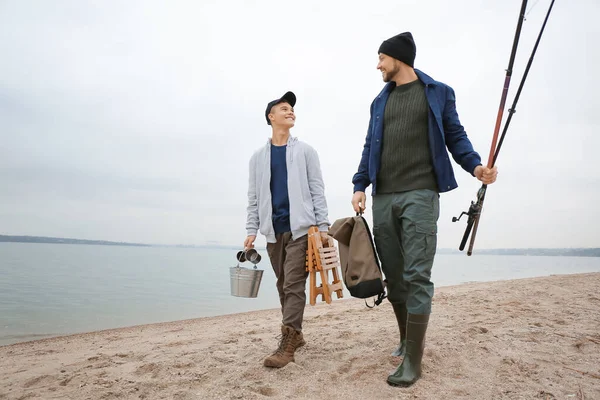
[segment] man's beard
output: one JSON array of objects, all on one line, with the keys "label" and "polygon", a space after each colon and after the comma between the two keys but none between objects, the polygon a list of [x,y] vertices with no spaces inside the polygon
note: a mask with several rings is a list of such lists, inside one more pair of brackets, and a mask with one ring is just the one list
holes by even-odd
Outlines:
[{"label": "man's beard", "polygon": [[384,82],[390,82],[395,75],[399,72],[399,67],[397,66],[395,66],[395,68],[389,71],[385,72],[383,79]]}]

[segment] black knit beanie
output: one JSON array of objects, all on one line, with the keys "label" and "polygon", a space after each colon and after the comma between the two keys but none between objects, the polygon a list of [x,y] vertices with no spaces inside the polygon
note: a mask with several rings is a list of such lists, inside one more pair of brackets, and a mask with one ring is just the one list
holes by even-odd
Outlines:
[{"label": "black knit beanie", "polygon": [[414,61],[416,54],[416,48],[411,32],[404,32],[384,41],[379,48],[378,53],[382,53],[392,57],[414,68]]}]

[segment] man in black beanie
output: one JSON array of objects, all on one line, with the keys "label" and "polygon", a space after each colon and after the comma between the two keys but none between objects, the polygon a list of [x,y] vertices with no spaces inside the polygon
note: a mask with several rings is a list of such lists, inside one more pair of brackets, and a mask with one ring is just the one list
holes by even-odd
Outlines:
[{"label": "man in black beanie", "polygon": [[490,169],[482,166],[479,154],[475,152],[459,119],[455,105],[455,96],[452,88],[413,68],[416,54],[415,42],[410,32],[405,32],[384,41],[379,48],[378,68],[386,85],[371,105],[371,117],[358,171],[353,177],[354,191],[352,203],[355,212],[363,212],[366,206],[365,189],[372,184],[373,208],[373,230],[376,247],[387,282],[388,299],[392,304],[400,332],[400,345],[391,355],[403,356],[402,364],[386,379],[390,385],[407,386],[417,381],[421,374],[421,363],[434,288],[430,278],[437,242],[437,220],[439,216],[439,194],[456,188],[457,184],[447,150],[461,167],[487,185],[496,181],[497,167]]}]

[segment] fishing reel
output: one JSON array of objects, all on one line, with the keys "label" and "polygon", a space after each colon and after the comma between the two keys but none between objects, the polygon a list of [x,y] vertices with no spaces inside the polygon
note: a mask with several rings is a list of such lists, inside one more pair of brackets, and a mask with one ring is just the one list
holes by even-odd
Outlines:
[{"label": "fishing reel", "polygon": [[463,215],[464,215],[468,216],[470,219],[475,212],[475,202],[472,201],[471,204],[470,208],[469,206],[469,211],[465,211],[461,212],[458,218],[454,217],[452,217],[452,222],[459,222]]},{"label": "fishing reel", "polygon": [[457,219],[457,217],[452,217],[452,222],[456,222],[460,220],[463,215],[467,215],[468,218],[467,223],[463,237],[459,246],[459,250],[463,252],[470,235],[471,239],[467,255],[471,256],[478,225],[483,206],[487,185],[482,185],[477,194],[477,200],[471,202],[468,212],[462,212]]},{"label": "fishing reel", "polygon": [[472,200],[468,211],[466,212],[462,211],[459,217],[452,217],[452,222],[456,222],[460,220],[463,215],[467,215],[469,218],[474,218],[481,213],[481,206],[477,203],[473,201]]}]

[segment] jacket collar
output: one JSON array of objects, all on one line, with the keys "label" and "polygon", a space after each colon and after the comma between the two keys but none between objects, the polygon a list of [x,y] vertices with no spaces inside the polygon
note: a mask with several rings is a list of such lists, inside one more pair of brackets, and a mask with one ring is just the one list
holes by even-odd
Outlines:
[{"label": "jacket collar", "polygon": [[436,85],[439,83],[423,72],[417,69],[415,69],[415,72],[420,81],[427,86],[430,85]]}]

